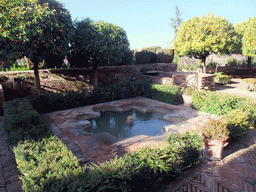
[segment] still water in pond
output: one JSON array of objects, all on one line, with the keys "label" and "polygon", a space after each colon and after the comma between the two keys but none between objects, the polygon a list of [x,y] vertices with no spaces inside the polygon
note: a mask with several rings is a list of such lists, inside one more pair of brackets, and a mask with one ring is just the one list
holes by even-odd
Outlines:
[{"label": "still water in pond", "polygon": [[[157,112],[152,112],[142,113],[136,110],[131,110],[120,113],[111,111],[101,112],[101,117],[88,120],[92,123],[91,127],[84,129],[89,132],[99,133],[103,132],[107,132],[120,139],[128,138],[139,134],[151,136],[161,135],[164,133],[163,128],[166,124],[167,125],[171,123],[162,119],[165,114]],[[133,118],[133,123],[128,123],[127,118],[130,114]]]}]

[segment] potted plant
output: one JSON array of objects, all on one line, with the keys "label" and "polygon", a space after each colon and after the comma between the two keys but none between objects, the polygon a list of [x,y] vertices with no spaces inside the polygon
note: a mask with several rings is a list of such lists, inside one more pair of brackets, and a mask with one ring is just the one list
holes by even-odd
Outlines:
[{"label": "potted plant", "polygon": [[228,145],[227,139],[229,138],[230,131],[228,130],[226,122],[220,119],[218,120],[214,119],[210,119],[205,125],[203,128],[203,132],[202,134],[204,138],[205,149],[204,153],[205,157],[209,160],[221,160],[222,156],[223,148]]},{"label": "potted plant", "polygon": [[181,91],[184,103],[184,106],[191,107],[192,105],[192,94],[195,90],[194,88],[190,87],[184,88],[182,87]]}]

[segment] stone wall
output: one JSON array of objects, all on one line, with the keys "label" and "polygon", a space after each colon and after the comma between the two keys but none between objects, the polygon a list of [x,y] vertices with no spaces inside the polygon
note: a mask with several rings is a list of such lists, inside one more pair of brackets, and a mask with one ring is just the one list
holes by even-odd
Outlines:
[{"label": "stone wall", "polygon": [[[221,65],[219,66],[225,66],[228,58],[233,57],[237,59],[238,63],[247,62],[247,57],[243,55],[239,54],[223,55],[211,54],[206,59],[206,64],[208,64],[210,62],[217,62]],[[192,66],[196,66],[200,60],[193,57],[191,58],[187,56],[186,56],[179,58],[179,64],[181,65]]]}]

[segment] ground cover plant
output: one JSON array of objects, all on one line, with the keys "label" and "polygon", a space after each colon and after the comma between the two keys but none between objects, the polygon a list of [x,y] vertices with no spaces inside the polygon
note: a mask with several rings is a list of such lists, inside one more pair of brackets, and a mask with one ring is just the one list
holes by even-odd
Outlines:
[{"label": "ground cover plant", "polygon": [[242,136],[243,134],[247,133],[250,128],[255,128],[256,122],[256,100],[243,97],[239,97],[231,95],[218,93],[218,92],[205,91],[193,92],[193,107],[194,109],[206,112],[212,114],[221,115],[221,120],[225,122],[230,132],[230,138],[235,140]]}]

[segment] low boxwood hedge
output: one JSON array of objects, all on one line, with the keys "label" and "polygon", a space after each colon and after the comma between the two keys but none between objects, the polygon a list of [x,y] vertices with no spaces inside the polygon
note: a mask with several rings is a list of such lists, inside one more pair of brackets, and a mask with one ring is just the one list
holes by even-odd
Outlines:
[{"label": "low boxwood hedge", "polygon": [[34,95],[30,96],[27,98],[33,107],[37,111],[41,114],[51,112],[73,108],[111,101],[141,96],[160,100],[160,101],[172,104],[182,104],[182,97],[178,86],[172,86],[153,84],[147,81],[136,81],[130,80],[120,83],[107,86],[99,86],[94,88],[91,94],[87,94],[86,92],[77,92],[55,93],[46,93],[34,96]]},{"label": "low boxwood hedge", "polygon": [[11,101],[9,101],[4,103],[4,116],[3,128],[7,134],[7,138],[8,140],[11,144],[15,144],[19,141],[28,139],[32,139],[37,140],[42,138],[51,134],[51,129],[50,131],[49,127],[39,114],[31,105],[26,99],[15,99]]},{"label": "low boxwood hedge", "polygon": [[228,84],[230,82],[231,78],[231,76],[227,75],[222,74],[224,73],[215,73],[216,75],[214,79],[214,82],[218,84],[223,84],[221,85]]}]

